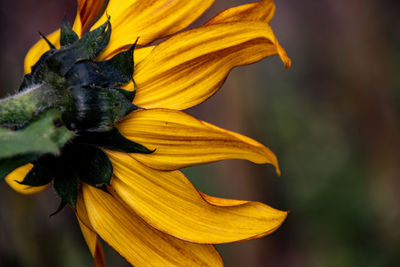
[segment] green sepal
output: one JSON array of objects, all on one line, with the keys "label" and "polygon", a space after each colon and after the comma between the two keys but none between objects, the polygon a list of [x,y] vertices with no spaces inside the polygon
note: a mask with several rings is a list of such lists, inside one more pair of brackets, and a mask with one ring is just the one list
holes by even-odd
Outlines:
[{"label": "green sepal", "polygon": [[120,53],[116,55],[109,60],[96,62],[96,63],[102,70],[102,72],[106,79],[110,84],[112,86],[129,83],[133,78],[132,78],[134,71],[134,66],[133,55],[135,44],[126,51]]},{"label": "green sepal", "polygon": [[[111,25],[109,20],[102,25],[94,30],[87,33],[80,39],[71,45],[63,47],[54,54],[54,56],[50,57],[48,61],[51,59],[50,64],[53,68],[50,69],[57,71],[63,77],[73,65],[78,62],[84,60],[93,60],[105,49],[109,42],[111,34]],[[57,69],[58,65],[61,68]]]},{"label": "green sepal", "polygon": [[18,90],[18,92],[23,91],[23,90],[28,88],[32,86],[33,84],[34,86],[33,77],[31,74],[26,74],[25,76],[24,74],[23,80]]},{"label": "green sepal", "polygon": [[18,182],[19,184],[31,186],[42,186],[47,184],[51,182],[53,178],[50,174],[43,169],[38,166],[35,165],[28,174],[27,174],[22,182]]},{"label": "green sepal", "polygon": [[111,89],[91,86],[85,86],[83,87],[72,87],[71,92],[74,100],[72,105],[63,113],[63,119],[68,127],[69,128],[76,131],[84,131],[93,132],[95,131],[102,132],[111,130],[114,126],[115,121],[125,116],[138,108],[125,98],[119,91]]},{"label": "green sepal", "polygon": [[[117,88],[111,88],[115,90],[116,90],[121,93],[121,94],[125,96],[126,99],[130,102],[132,102],[136,94],[136,89],[135,89],[132,91],[125,90],[121,88],[115,87]],[[139,107],[136,108],[139,109]]]},{"label": "green sepal", "polygon": [[109,87],[113,85],[111,84],[103,74],[102,69],[98,66],[96,62],[88,60],[84,60],[77,63],[73,65],[69,71],[65,75],[66,81],[69,87],[78,86],[91,86],[95,85],[103,87]]},{"label": "green sepal", "polygon": [[111,35],[111,24],[109,18],[105,23],[100,26],[92,31],[88,32],[84,36],[71,46],[71,50],[76,49],[81,52],[83,58],[79,60],[90,59],[95,59],[107,46],[109,42]]},{"label": "green sepal", "polygon": [[40,84],[44,81],[40,79],[43,75],[44,70],[42,69],[48,69],[45,64],[46,60],[50,57],[55,54],[57,50],[55,49],[51,49],[47,51],[39,58],[39,59],[31,68],[31,73],[25,75],[22,83],[20,86],[19,91],[22,91],[30,87],[31,85],[36,84]]},{"label": "green sepal", "polygon": [[39,34],[45,41],[48,45],[50,49],[56,49],[56,48],[50,41],[49,39],[48,41],[48,38],[40,32],[39,33]]},{"label": "green sepal", "polygon": [[90,144],[97,145],[106,149],[122,152],[129,153],[138,153],[149,154],[155,151],[154,150],[150,150],[144,146],[138,143],[132,141],[126,138],[119,132],[117,128],[113,128],[112,130],[106,132],[96,133],[85,133],[85,135],[80,136],[78,135],[74,140],[75,142],[83,144]]},{"label": "green sepal", "polygon": [[83,60],[94,60],[105,48],[109,42],[111,34],[111,25],[108,20],[106,23],[92,31],[87,33],[80,39],[70,45],[64,46],[57,50],[51,50],[42,55],[42,56],[32,69],[32,73],[33,81],[37,83],[42,82],[48,82],[56,88],[60,88],[65,85],[64,76],[71,68],[76,63]]},{"label": "green sepal", "polygon": [[74,64],[80,61],[85,60],[93,60],[105,49],[109,42],[111,34],[111,25],[108,19],[108,21],[99,27],[94,30],[87,33],[80,39],[74,43],[68,46],[62,47],[51,57],[47,60],[51,71],[52,70],[63,76],[67,73]]},{"label": "green sepal", "polygon": [[30,162],[40,156],[37,154],[32,153],[32,154],[19,155],[12,157],[0,160],[0,181],[17,168]]},{"label": "green sepal", "polygon": [[78,40],[79,40],[79,36],[74,32],[69,24],[68,20],[65,17],[64,19],[61,26],[60,39],[60,45],[63,46],[70,45],[74,43]]},{"label": "green sepal", "polygon": [[59,212],[63,210],[68,203],[65,200],[61,199],[60,203],[56,210],[57,211],[55,211],[48,216],[51,217],[58,214]]},{"label": "green sepal", "polygon": [[59,111],[53,109],[45,111],[39,116],[25,127],[17,131],[13,131],[2,128],[0,128],[0,173],[2,178],[12,171],[9,166],[16,168],[33,160],[42,154],[49,153],[58,154],[60,150],[67,142],[73,138],[75,134],[62,125],[61,116]]},{"label": "green sepal", "polygon": [[[50,154],[46,154],[37,159],[34,164],[38,166],[45,172],[49,174],[49,176],[53,177],[54,181],[53,185],[55,190],[60,197],[73,207],[75,207],[76,203],[78,186],[78,176],[74,169],[64,160],[63,156],[65,147],[59,156],[57,156]],[[70,144],[67,144],[68,147]]]},{"label": "green sepal", "polygon": [[66,74],[66,79],[69,85],[93,85],[91,84],[101,85],[104,87],[111,87],[127,83],[133,80],[134,64],[133,57],[133,53],[135,46],[133,45],[126,51],[119,53],[109,60],[103,61],[95,61],[87,60],[76,63]]},{"label": "green sepal", "polygon": [[54,188],[59,196],[70,205],[74,208],[76,208],[76,204],[78,191],[78,177],[74,172],[66,170],[59,170],[57,175],[54,178]]},{"label": "green sepal", "polygon": [[100,187],[106,184],[110,184],[111,179],[113,171],[113,167],[109,159],[105,153],[100,149],[94,146],[86,145],[70,145],[65,147],[61,160],[70,166],[78,176],[80,180],[88,184],[96,187]]}]

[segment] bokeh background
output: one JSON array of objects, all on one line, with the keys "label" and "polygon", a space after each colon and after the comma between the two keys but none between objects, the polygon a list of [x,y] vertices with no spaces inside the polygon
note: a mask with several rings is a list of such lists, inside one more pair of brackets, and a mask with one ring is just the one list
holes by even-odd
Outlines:
[{"label": "bokeh background", "polygon": [[[400,88],[400,2],[371,0],[301,0],[276,0],[277,12],[272,24],[278,38],[294,62],[288,71],[276,56],[250,66],[240,67],[233,70],[222,89],[212,98],[189,112],[204,120],[251,137],[269,146],[279,158],[283,176],[277,177],[272,167],[236,160],[216,163],[184,170],[198,188],[210,194],[227,197],[261,201],[291,213],[282,227],[271,235],[258,240],[218,246],[228,267],[233,266],[310,267],[397,266],[400,261],[400,178],[399,112]],[[0,267],[92,266],[92,261],[72,212],[66,209],[57,216],[48,217],[56,209],[59,200],[51,189],[34,196],[18,195],[3,182],[0,185]],[[57,28],[65,15],[72,21],[76,7],[75,0],[0,0],[0,95],[5,96],[17,90],[22,77],[24,55],[39,37],[38,31],[46,34]],[[204,21],[225,8],[250,1],[219,0],[199,21]],[[108,266],[130,266],[110,248],[106,249]]]}]

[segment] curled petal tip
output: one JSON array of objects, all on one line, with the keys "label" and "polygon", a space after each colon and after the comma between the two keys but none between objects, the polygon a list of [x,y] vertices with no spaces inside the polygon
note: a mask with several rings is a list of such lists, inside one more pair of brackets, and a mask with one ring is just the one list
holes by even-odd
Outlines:
[{"label": "curled petal tip", "polygon": [[276,48],[279,56],[284,64],[285,68],[287,69],[291,67],[291,63],[292,63],[290,58],[288,57],[286,52],[283,48],[278,42],[276,39],[277,48],[276,46]]},{"label": "curled petal tip", "polygon": [[276,165],[275,168],[276,168],[276,172],[278,176],[281,176],[281,171],[278,165]]}]

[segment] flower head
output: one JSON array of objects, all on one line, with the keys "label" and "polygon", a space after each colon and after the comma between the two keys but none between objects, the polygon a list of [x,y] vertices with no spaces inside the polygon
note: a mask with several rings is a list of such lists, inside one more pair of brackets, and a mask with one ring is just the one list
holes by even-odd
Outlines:
[{"label": "flower head", "polygon": [[[253,63],[269,56],[279,55],[287,68],[291,64],[269,25],[276,8],[271,0],[263,0],[225,10],[198,28],[182,31],[202,14],[214,1],[151,0],[107,1],[78,0],[78,12],[72,28],[66,23],[58,30],[38,42],[28,53],[25,60],[25,77],[21,90],[43,83],[59,91],[47,107],[58,107],[62,113],[62,123],[75,134],[72,140],[63,146],[60,154],[45,154],[10,173],[5,180],[16,190],[23,193],[35,193],[44,189],[49,182],[54,179],[54,187],[65,203],[74,208],[83,234],[97,266],[104,266],[104,261],[99,236],[134,266],[220,266],[223,262],[212,244],[241,241],[261,237],[275,231],[283,222],[288,214],[258,202],[215,198],[198,191],[179,170],[185,167],[232,158],[246,159],[258,164],[271,163],[279,170],[276,157],[268,148],[250,138],[219,128],[179,111],[203,102],[220,88],[232,68]],[[160,39],[166,39],[155,45],[150,45]]]}]

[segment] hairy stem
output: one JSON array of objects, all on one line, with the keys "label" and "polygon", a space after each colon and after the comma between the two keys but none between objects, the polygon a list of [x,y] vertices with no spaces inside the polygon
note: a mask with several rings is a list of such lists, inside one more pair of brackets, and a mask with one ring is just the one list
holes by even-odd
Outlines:
[{"label": "hairy stem", "polygon": [[54,106],[57,102],[58,98],[53,89],[49,85],[43,84],[35,85],[28,89],[16,94],[6,98],[0,100],[0,125],[20,125],[25,123],[29,121],[36,116],[41,112],[46,109]]}]

